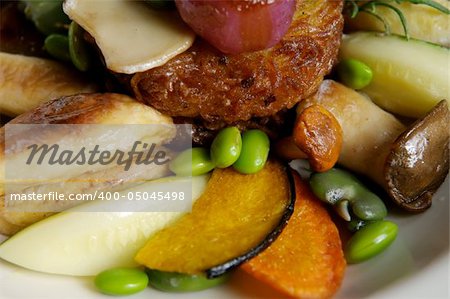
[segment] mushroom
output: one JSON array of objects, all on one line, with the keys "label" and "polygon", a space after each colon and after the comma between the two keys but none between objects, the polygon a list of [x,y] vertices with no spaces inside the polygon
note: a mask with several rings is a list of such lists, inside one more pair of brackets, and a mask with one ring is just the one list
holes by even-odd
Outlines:
[{"label": "mushroom", "polygon": [[410,211],[421,211],[427,208],[431,205],[433,194],[444,180],[449,170],[449,131],[450,115],[447,102],[443,99],[425,117],[417,121],[396,139],[387,158],[384,173],[385,182],[388,186],[387,190],[392,199],[403,208]]},{"label": "mushroom", "polygon": [[[150,165],[146,163],[133,163],[128,170],[114,162],[104,163],[88,162],[79,158],[75,158],[76,162],[68,163],[61,167],[48,167],[52,164],[38,162],[28,165],[27,159],[33,155],[30,145],[54,144],[63,146],[64,150],[57,153],[58,149],[51,152],[52,159],[61,159],[62,153],[72,151],[76,153],[77,157],[81,157],[80,153],[96,147],[108,149],[113,153],[117,150],[130,151],[134,141],[153,143],[159,146],[170,141],[176,134],[170,117],[162,115],[151,107],[142,104],[125,95],[109,93],[97,94],[82,94],[64,97],[42,104],[36,108],[13,119],[4,127],[0,128],[0,234],[11,235],[24,228],[53,214],[84,202],[77,200],[30,200],[11,200],[11,194],[65,194],[66,198],[71,194],[93,194],[98,191],[116,191],[132,184],[166,176],[168,172],[167,164],[161,165]],[[113,134],[109,133],[108,125],[115,125]],[[36,159],[42,159],[48,152],[44,149],[40,157],[36,156]],[[131,128],[123,125],[133,123],[141,126]],[[88,127],[89,124],[97,125]],[[98,125],[104,125],[103,129]]]},{"label": "mushroom", "polygon": [[328,111],[323,107],[319,105],[311,105],[298,113],[294,126],[292,136],[286,137],[277,142],[275,147],[278,155],[289,160],[296,159],[308,159],[312,170],[316,172],[324,172],[330,169],[334,166],[338,159],[342,143],[342,130],[336,118]]},{"label": "mushroom", "polygon": [[346,168],[367,176],[384,188],[394,202],[407,211],[420,212],[425,210],[431,206],[433,194],[444,180],[449,170],[449,145],[450,133],[449,129],[450,115],[446,101],[442,101],[424,117],[408,127],[403,124],[391,114],[383,110],[370,101],[366,96],[331,80],[325,80],[316,95],[300,103],[297,109],[299,113],[310,106],[318,104],[324,107],[332,113],[338,121],[343,131],[343,141],[338,163]]}]

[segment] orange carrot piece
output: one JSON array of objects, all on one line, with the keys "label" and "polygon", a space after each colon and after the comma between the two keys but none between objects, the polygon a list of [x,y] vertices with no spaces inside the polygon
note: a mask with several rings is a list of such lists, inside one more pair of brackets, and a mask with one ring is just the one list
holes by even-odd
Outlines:
[{"label": "orange carrot piece", "polygon": [[343,278],[346,265],[338,231],[327,211],[311,192],[308,185],[295,173],[296,200],[294,213],[278,239],[264,251],[254,258],[242,265],[244,271],[288,295],[297,298],[330,298],[339,288]]}]

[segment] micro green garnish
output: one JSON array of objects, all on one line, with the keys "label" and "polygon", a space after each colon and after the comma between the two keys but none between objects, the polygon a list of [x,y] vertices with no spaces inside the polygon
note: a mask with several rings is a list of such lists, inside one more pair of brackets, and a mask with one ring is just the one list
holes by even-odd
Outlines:
[{"label": "micro green garnish", "polygon": [[387,7],[397,14],[402,25],[405,37],[408,39],[410,38],[408,30],[407,21],[402,11],[397,7],[391,4],[394,3],[400,4],[404,2],[408,2],[414,4],[420,4],[428,6],[433,8],[445,14],[450,14],[450,10],[444,6],[432,0],[372,0],[368,1],[362,0],[345,0],[345,11],[349,16],[350,18],[354,18],[360,13],[365,13],[369,14],[373,16],[382,22],[384,26],[384,30],[386,34],[390,34],[391,30],[389,22],[381,15],[377,13],[377,6]]}]

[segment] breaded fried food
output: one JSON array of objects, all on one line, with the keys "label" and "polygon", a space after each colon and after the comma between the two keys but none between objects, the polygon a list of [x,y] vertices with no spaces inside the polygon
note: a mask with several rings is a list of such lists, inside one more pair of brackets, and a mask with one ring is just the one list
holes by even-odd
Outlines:
[{"label": "breaded fried food", "polygon": [[168,115],[201,119],[205,127],[214,129],[241,121],[270,116],[286,108],[290,108],[303,99],[313,94],[317,89],[323,78],[331,69],[336,60],[343,26],[343,18],[341,13],[343,1],[327,0],[312,0],[308,1],[297,1],[297,8],[290,28],[281,42],[269,49],[235,55],[224,55],[199,37],[190,49],[174,58],[163,66],[132,75],[130,82],[133,93],[137,99],[150,105]]}]

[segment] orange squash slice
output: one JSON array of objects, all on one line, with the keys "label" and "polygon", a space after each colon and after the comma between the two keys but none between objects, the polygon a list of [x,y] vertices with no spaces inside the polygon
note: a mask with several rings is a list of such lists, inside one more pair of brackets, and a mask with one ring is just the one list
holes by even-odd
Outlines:
[{"label": "orange squash slice", "polygon": [[249,175],[241,174],[231,168],[225,169],[216,169],[213,173],[203,195],[197,200],[193,206],[192,212],[184,216],[172,225],[153,235],[146,245],[139,251],[135,259],[139,263],[149,268],[162,271],[195,274],[203,272],[210,278],[219,276],[255,256],[270,245],[278,236],[292,214],[295,199],[291,174],[284,165],[274,161],[268,161],[265,167],[259,173]]}]

